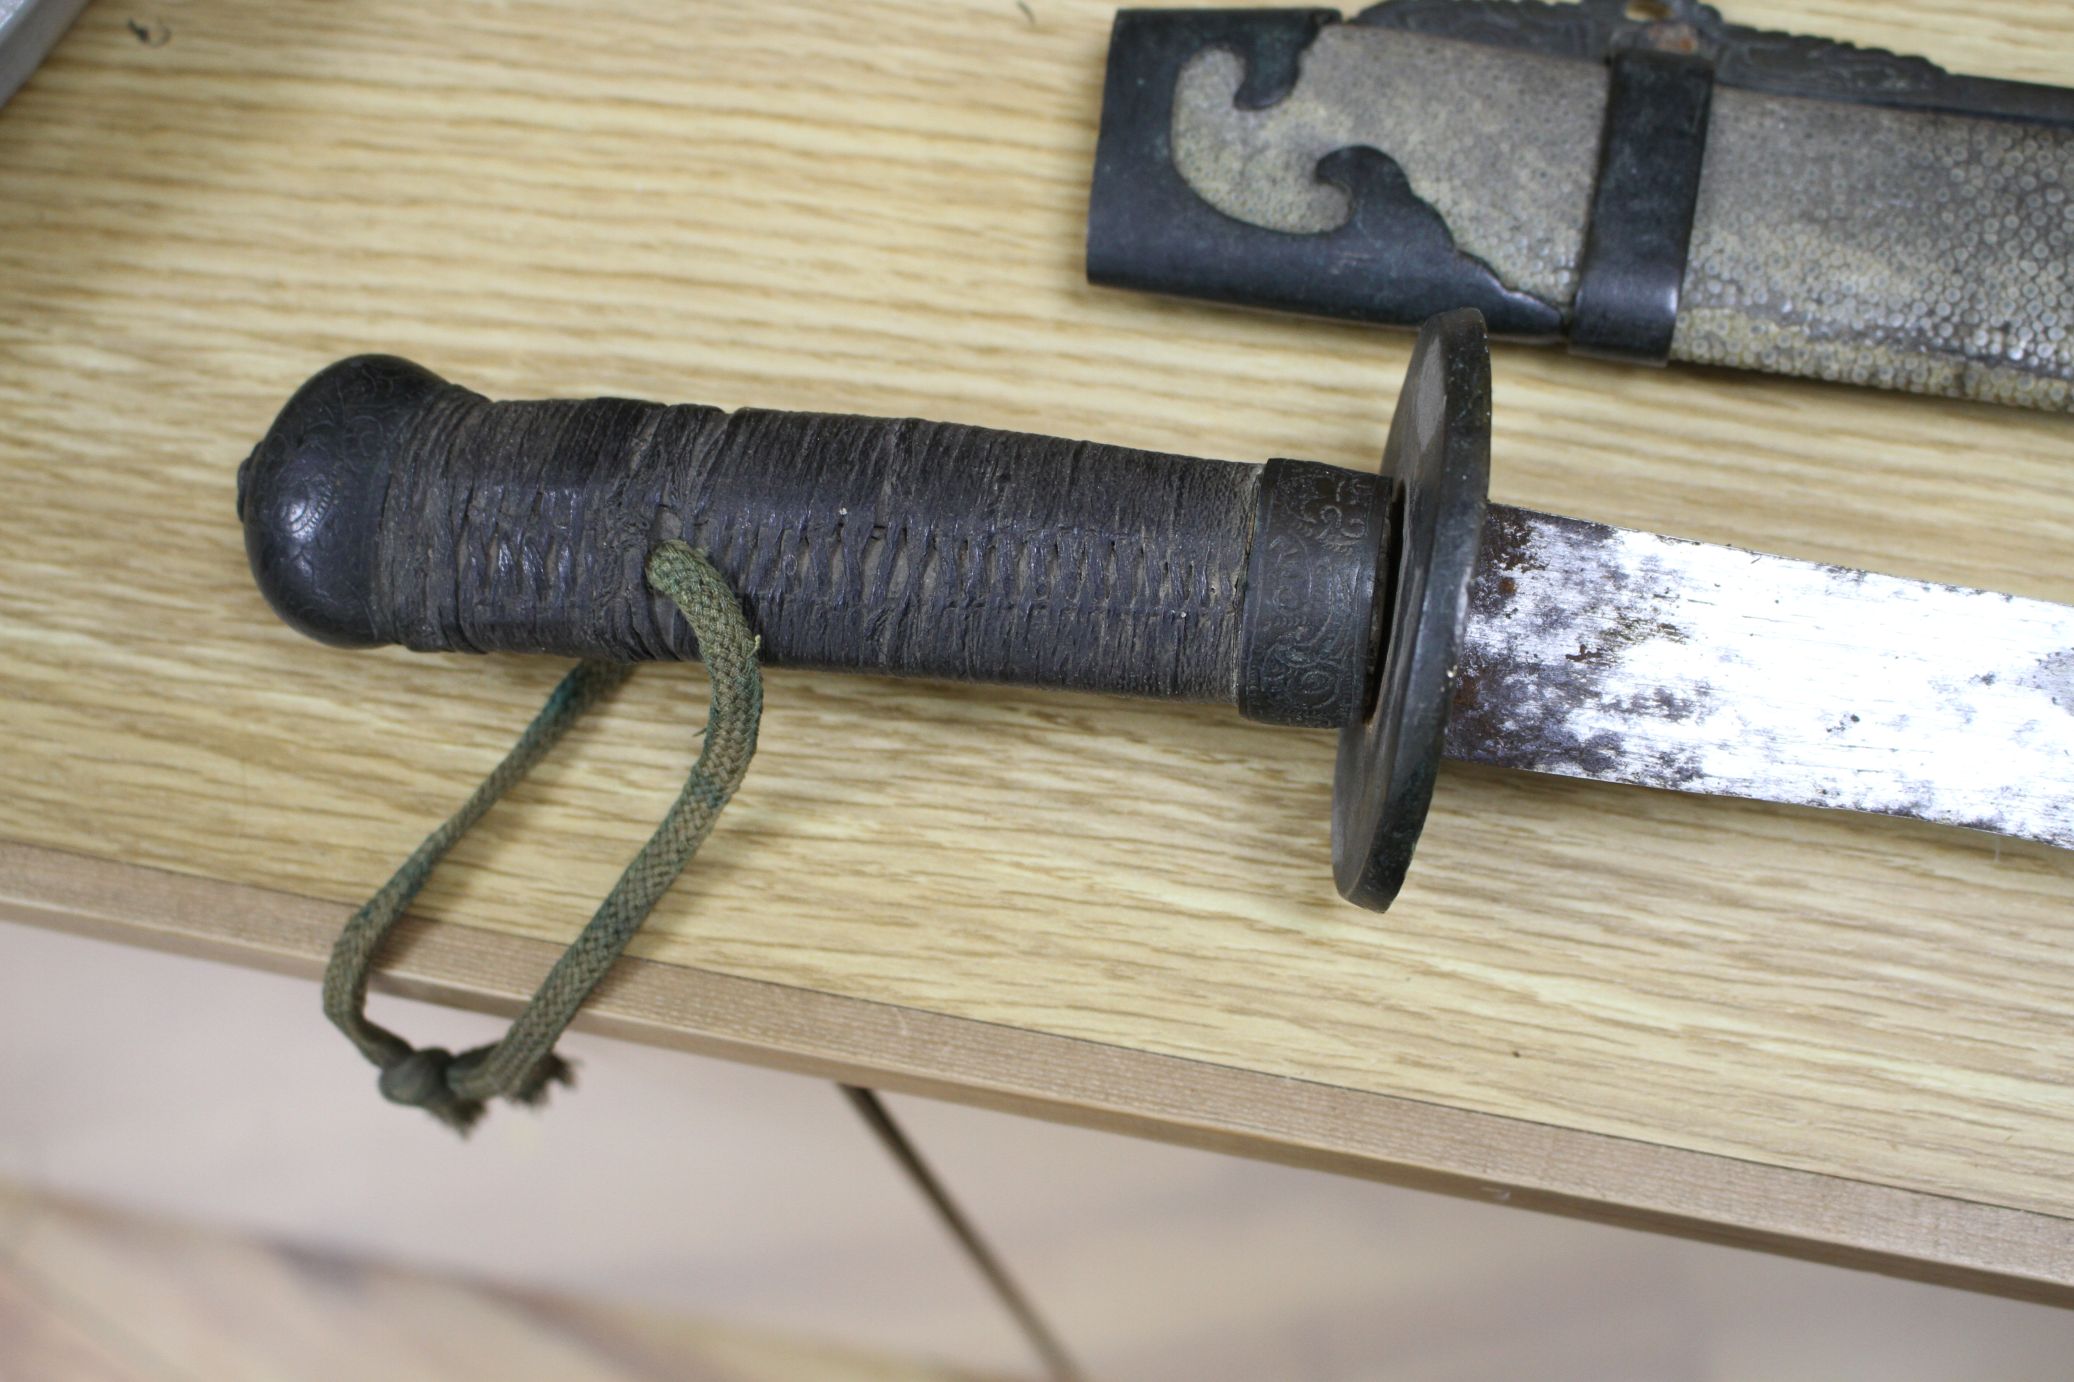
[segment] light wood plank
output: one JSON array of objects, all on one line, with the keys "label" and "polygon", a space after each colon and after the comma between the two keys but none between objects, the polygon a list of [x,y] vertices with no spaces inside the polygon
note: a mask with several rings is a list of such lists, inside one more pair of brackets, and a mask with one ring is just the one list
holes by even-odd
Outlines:
[{"label": "light wood plank", "polygon": [[[392,348],[495,394],[619,394],[926,415],[1252,460],[1277,453],[1372,465],[1407,346],[1401,336],[1094,291],[1077,263],[1109,9],[1088,0],[864,0],[850,7],[504,3],[339,6],[199,0],[166,10],[172,42],[150,49],[98,5],[0,119],[0,705],[0,839],[340,904],[363,896],[494,761],[560,671],[544,662],[332,652],[277,625],[251,590],[230,509],[232,467],[294,384],[338,354]],[[835,1005],[760,1033],[754,1048],[987,1093],[986,1060],[946,1044],[1005,1031],[1088,1067],[1074,1097],[1117,1117],[1478,1180],[1489,1126],[1519,1129],[1498,1182],[1535,1185],[1548,1147],[1576,1204],[1875,1249],[2034,1281],[2074,1282],[2071,857],[1937,830],[1462,770],[1446,773],[1411,891],[1380,920],[1337,903],[1325,861],[1330,741],[1206,711],[782,673],[772,677],[763,752],[737,805],[638,947],[646,958]],[[1496,497],[1707,539],[2073,600],[2074,468],[2066,419],[1726,374],[1630,371],[1526,349],[1499,352]],[[463,848],[423,904],[484,971],[571,934],[666,801],[692,750],[699,674],[649,671]],[[2041,80],[2064,76],[2074,17],[2057,3],[1751,2],[1735,17],[1927,51],[1959,68]],[[1138,1081],[1105,1103],[1103,1071],[1139,1054],[1326,1101],[1216,1106],[1202,1084]],[[850,1048],[855,1010],[953,1023],[903,1065]],[[1459,1130],[1432,1143],[1344,1145],[1342,1098],[1381,1126],[1414,1107]],[[1862,1188],[1882,1205],[1780,1192],[1756,1209],[1706,1181],[1726,1170]],[[1923,1206],[1967,1205],[2016,1227],[1959,1234]],[[140,925],[162,928],[178,907],[140,895]]]}]

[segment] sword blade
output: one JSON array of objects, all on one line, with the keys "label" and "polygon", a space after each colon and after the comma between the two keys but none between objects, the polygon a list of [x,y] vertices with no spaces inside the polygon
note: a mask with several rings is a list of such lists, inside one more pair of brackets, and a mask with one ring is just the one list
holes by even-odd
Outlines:
[{"label": "sword blade", "polygon": [[1475,572],[1445,750],[1453,758],[1617,783],[1898,815],[2074,847],[2074,608],[1989,592],[1900,579],[1491,505]]}]

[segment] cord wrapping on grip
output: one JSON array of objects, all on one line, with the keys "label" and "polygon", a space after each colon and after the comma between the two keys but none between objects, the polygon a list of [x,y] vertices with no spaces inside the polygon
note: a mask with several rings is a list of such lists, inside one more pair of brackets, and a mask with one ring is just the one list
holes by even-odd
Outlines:
[{"label": "cord wrapping on grip", "polygon": [[696,642],[684,620],[648,590],[628,552],[671,538],[705,551],[745,601],[773,664],[1016,683],[1227,702],[1236,698],[1240,612],[1260,468],[948,424],[606,400],[492,404],[456,388],[425,409],[397,447],[383,514],[376,593],[387,637],[415,648],[524,651],[627,660],[696,656]]}]

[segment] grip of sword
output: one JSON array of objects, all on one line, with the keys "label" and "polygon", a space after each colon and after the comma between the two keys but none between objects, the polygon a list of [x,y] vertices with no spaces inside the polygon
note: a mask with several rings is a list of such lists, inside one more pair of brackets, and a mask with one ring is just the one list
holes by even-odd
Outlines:
[{"label": "grip of sword", "polygon": [[1339,724],[1352,713],[1298,678],[1248,670],[1290,639],[1248,589],[1267,580],[1255,558],[1264,468],[949,424],[618,400],[492,402],[399,358],[364,355],[323,370],[292,397],[239,472],[239,509],[255,579],[277,613],[307,635],[342,646],[397,644],[424,651],[523,651],[617,660],[697,657],[696,640],[683,618],[644,582],[644,560],[657,542],[679,538],[705,554],[742,598],[769,664],[996,682],[1239,704],[1258,719]]}]

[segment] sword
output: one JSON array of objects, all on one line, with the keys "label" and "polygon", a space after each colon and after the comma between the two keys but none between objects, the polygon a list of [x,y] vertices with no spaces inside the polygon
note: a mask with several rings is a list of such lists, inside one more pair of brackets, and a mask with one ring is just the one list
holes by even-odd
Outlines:
[{"label": "sword", "polygon": [[942,423],[606,400],[494,403],[395,357],[359,356],[323,370],[294,395],[238,472],[238,506],[255,581],[283,620],[325,643],[438,651],[526,651],[618,660],[697,657],[689,626],[642,578],[647,551],[675,538],[703,551],[743,600],[770,664],[1223,702],[1256,720],[1339,732],[1332,821],[1335,882],[1348,900],[1381,911],[1401,889],[1443,756],[1600,781],[1898,815],[2074,847],[2074,608],[1695,543],[1487,502],[1491,384],[1484,321],[1466,309],[1435,318],[1420,332],[1378,475],[1292,459],[1244,465]]}]

